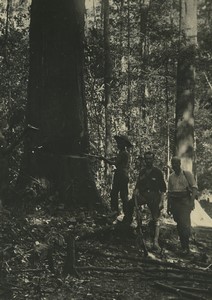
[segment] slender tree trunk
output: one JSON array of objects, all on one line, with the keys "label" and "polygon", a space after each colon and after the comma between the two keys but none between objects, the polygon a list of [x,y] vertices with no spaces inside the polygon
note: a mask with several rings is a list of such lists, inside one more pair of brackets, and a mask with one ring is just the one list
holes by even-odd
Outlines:
[{"label": "slender tree trunk", "polygon": [[183,169],[192,170],[192,163],[194,152],[193,146],[194,144],[194,117],[193,113],[194,109],[194,105],[195,73],[195,54],[197,39],[197,0],[180,0],[180,7],[180,46],[178,59],[177,78],[177,91],[176,114],[176,154],[181,157]]},{"label": "slender tree trunk", "polygon": [[148,0],[140,0],[140,45],[141,65],[140,69],[139,92],[139,97],[138,95],[140,109],[141,111],[141,119],[145,121],[146,113],[146,106],[145,101],[146,89],[145,76],[144,76],[146,69],[147,61],[146,63],[147,55],[147,45],[146,47],[148,19],[149,7],[150,1]]},{"label": "slender tree trunk", "polygon": [[126,125],[128,132],[129,132],[131,128],[130,119],[130,112],[131,94],[131,66],[130,57],[131,53],[130,44],[130,1],[128,0],[127,3],[127,56],[128,54],[127,61],[127,97],[126,114],[127,118],[126,121]]},{"label": "slender tree trunk", "polygon": [[[167,166],[169,165],[170,159],[170,120],[169,113],[170,115],[169,108],[169,99],[168,82],[168,76],[169,72],[168,58],[166,59],[165,68],[165,87],[166,105],[166,114],[167,132]],[[170,173],[170,169],[168,168],[166,172],[166,179],[169,178]]]},{"label": "slender tree trunk", "polygon": [[95,185],[93,180],[89,162],[86,158],[81,157],[81,154],[87,152],[89,147],[88,136],[86,106],[84,94],[83,65],[84,12],[84,0],[75,0],[71,1],[67,0],[33,0],[31,8],[30,41],[30,67],[28,93],[27,116],[27,121],[39,128],[38,133],[31,135],[25,144],[24,161],[22,171],[22,178],[26,178],[26,176],[37,177],[44,177],[48,179],[60,193],[60,197],[69,205],[92,205],[98,197]]},{"label": "slender tree trunk", "polygon": [[104,65],[104,75],[105,107],[105,143],[106,141],[105,152],[106,156],[110,156],[112,149],[111,127],[111,110],[110,112],[111,106],[111,87],[112,69],[110,51],[110,37],[109,16],[109,0],[104,0]]},{"label": "slender tree trunk", "polygon": [[122,66],[123,50],[123,12],[124,4],[124,0],[121,0],[120,7],[120,12],[119,16],[120,20],[120,27],[119,42],[119,50],[120,52],[119,51],[120,59],[120,70],[122,70]]},{"label": "slender tree trunk", "polygon": [[145,122],[146,116],[146,92],[147,88],[146,83],[146,75],[145,77],[147,62],[147,55],[148,51],[147,46],[147,38],[148,20],[149,10],[150,0],[140,0],[139,2],[140,16],[140,70],[138,86],[138,96],[139,118],[138,120],[139,124],[139,135],[138,140],[140,151],[140,156],[143,150],[141,149],[143,130],[143,126]]},{"label": "slender tree trunk", "polygon": [[6,64],[8,64],[8,53],[7,46],[9,33],[10,19],[12,12],[12,0],[7,0],[6,11],[6,18],[5,31],[4,46],[3,44],[4,49],[3,54],[4,52],[4,59]]},{"label": "slender tree trunk", "polygon": [[98,26],[97,22],[96,13],[96,5],[94,0],[93,1],[93,13],[94,19],[93,24],[94,22],[94,28],[98,29],[97,28],[97,24]]}]

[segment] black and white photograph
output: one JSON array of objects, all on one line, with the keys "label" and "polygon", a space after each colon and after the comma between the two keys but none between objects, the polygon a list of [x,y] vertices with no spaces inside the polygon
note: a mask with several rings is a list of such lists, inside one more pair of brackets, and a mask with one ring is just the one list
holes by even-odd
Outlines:
[{"label": "black and white photograph", "polygon": [[181,300],[185,299],[212,300],[212,0],[0,0],[0,300]]}]

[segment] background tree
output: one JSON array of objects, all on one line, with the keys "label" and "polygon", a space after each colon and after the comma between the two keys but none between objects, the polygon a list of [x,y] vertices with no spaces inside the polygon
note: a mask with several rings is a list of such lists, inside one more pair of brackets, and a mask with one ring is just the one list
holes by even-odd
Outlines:
[{"label": "background tree", "polygon": [[[6,139],[8,145],[12,143],[23,130],[24,124],[24,114],[27,92],[28,70],[29,65],[28,62],[28,45],[29,41],[28,34],[29,15],[28,10],[29,1],[27,1],[20,7],[18,1],[9,1],[0,2],[1,15],[0,22],[0,72],[1,81],[0,82],[0,127]],[[18,174],[20,165],[20,160],[22,153],[22,144],[18,147],[16,147],[8,158],[10,174],[10,182],[9,189],[14,188]]]},{"label": "background tree", "polygon": [[[105,151],[106,157],[110,156],[112,152],[111,122],[111,87],[112,73],[112,69],[110,53],[110,34],[109,13],[109,0],[105,0],[103,1],[104,19],[104,87],[105,101],[104,99],[105,107]],[[108,168],[105,169],[108,170]]]},{"label": "background tree", "polygon": [[194,108],[195,71],[195,58],[197,42],[197,0],[188,1],[180,0],[180,46],[178,59],[177,80],[177,91],[176,114],[176,154],[182,158],[182,164],[185,169],[192,170],[192,163],[194,156]]},{"label": "background tree", "polygon": [[[129,10],[127,0],[122,2],[114,0],[110,2],[110,22],[113,29],[111,33],[111,57],[113,68],[113,79],[111,83],[111,92],[112,100],[111,104],[112,130],[116,132],[120,130],[127,131],[125,124],[127,112],[129,112],[131,126],[130,137],[134,143],[131,179],[133,183],[139,166],[140,156],[150,146],[155,149],[160,168],[166,166],[170,156],[176,153],[175,133],[175,118],[177,67],[178,57],[182,61],[179,55],[179,39],[181,40],[181,54],[186,41],[183,29],[179,38],[179,19],[180,11],[179,1],[129,1]],[[209,33],[208,18],[205,13],[209,4],[206,0],[199,2],[198,11],[199,17],[198,24],[199,28],[198,35],[199,41],[198,58],[201,62],[197,64],[198,69],[205,70],[209,68],[208,59],[210,55],[209,51],[205,52],[204,47],[207,48],[210,34]],[[209,85],[203,76],[197,73],[198,83],[196,87],[196,107],[195,112],[197,124],[201,126],[197,119],[200,112],[198,103],[205,93],[205,85],[208,91]],[[96,0],[96,31],[99,35],[97,39],[100,43],[98,49],[91,42],[92,32],[88,30],[88,44],[100,58],[101,51],[101,29],[98,5]],[[130,11],[130,36],[130,69],[127,73],[128,41],[128,17]],[[198,155],[199,148],[203,137],[198,134],[197,138],[197,172],[199,172],[200,161],[202,157]],[[127,107],[128,75],[131,79],[131,101],[129,109]],[[101,115],[101,101],[97,98],[89,101],[89,105],[95,101],[95,108]],[[101,96],[101,77],[99,72],[95,88],[97,93]],[[89,110],[89,121],[92,126],[97,121],[92,116],[91,110]],[[146,105],[142,110],[145,114],[145,120],[141,120],[141,111],[140,102]],[[96,140],[94,131],[92,131],[91,139]],[[100,145],[104,135],[100,134]],[[210,70],[207,74],[210,82]],[[120,43],[120,31],[122,34]],[[86,92],[89,93],[89,85]],[[210,140],[206,143],[210,146]],[[87,64],[88,70],[91,65]]]}]

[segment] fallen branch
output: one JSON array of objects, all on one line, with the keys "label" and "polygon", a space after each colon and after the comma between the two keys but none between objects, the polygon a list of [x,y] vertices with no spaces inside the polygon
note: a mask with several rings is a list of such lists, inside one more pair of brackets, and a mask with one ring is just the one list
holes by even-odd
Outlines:
[{"label": "fallen branch", "polygon": [[[211,285],[211,280],[209,280],[198,278],[192,278],[181,276],[174,276],[170,274],[167,276],[161,276],[163,275],[153,276],[150,278],[153,280],[165,280],[166,282],[169,281],[173,281],[174,283],[178,281],[197,283],[201,283],[209,285]],[[145,275],[149,277],[152,275]]]},{"label": "fallen branch", "polygon": [[206,74],[206,72],[203,72],[204,75],[209,86],[212,91],[212,85],[209,80]]},{"label": "fallen branch", "polygon": [[87,266],[83,266],[81,267],[77,267],[75,268],[79,271],[91,271],[106,272],[117,273],[115,272],[122,273],[137,273],[145,275],[145,273],[142,268],[135,267],[133,268],[121,268],[109,267],[105,267]]},{"label": "fallen branch", "polygon": [[[156,273],[162,272],[167,273],[176,273],[181,274],[183,273],[188,274],[188,272],[182,272],[182,270],[163,269],[145,270],[144,269],[139,267],[125,268],[104,267],[88,266],[84,266],[82,267],[76,267],[77,270],[90,271],[96,271],[115,272],[122,272],[127,273],[136,272],[142,274],[146,274],[147,272]],[[194,273],[190,272],[189,272],[190,275]],[[198,273],[195,275],[199,275],[199,272],[195,272]],[[192,279],[194,280],[193,277]],[[159,275],[158,277],[160,277]]]},{"label": "fallen branch", "polygon": [[212,293],[212,289],[210,288],[206,289],[200,288],[191,287],[183,286],[175,286],[175,288],[181,289],[187,291],[197,292],[206,293],[210,293],[210,294]]},{"label": "fallen branch", "polygon": [[203,269],[203,270],[207,270],[211,269],[212,265],[211,263],[210,265],[204,268]]},{"label": "fallen branch", "polygon": [[[212,272],[208,272],[209,271],[205,270],[206,272],[202,271],[199,269],[192,269],[193,271],[189,271],[187,267],[180,266],[174,263],[166,262],[158,260],[155,260],[147,258],[142,258],[126,255],[113,254],[109,253],[101,252],[100,250],[87,248],[82,247],[78,247],[80,251],[84,251],[83,250],[87,252],[106,257],[118,259],[122,259],[134,261],[139,262],[144,266],[146,267],[147,264],[156,265],[164,267],[168,267],[181,271],[189,272],[194,275],[194,271],[196,275],[198,275],[199,274],[195,272],[200,272],[200,274],[204,273],[206,277],[207,275],[212,276]],[[155,269],[154,269],[152,270],[159,271]]]},{"label": "fallen branch", "polygon": [[177,281],[181,281],[186,282],[186,281],[194,283],[195,282],[200,283],[211,284],[211,281],[208,281],[204,279],[195,278],[189,278],[184,276],[178,277],[180,276],[173,276],[170,274],[167,276],[161,276],[161,274],[156,275],[158,276],[153,276],[146,273],[143,269],[138,267],[128,268],[101,267],[91,266],[83,266],[81,267],[76,267],[74,268],[78,271],[82,271],[89,272],[89,271],[100,272],[120,273],[140,273],[138,274],[143,275],[145,276],[141,278],[147,280],[159,280],[172,281],[176,282]]},{"label": "fallen branch", "polygon": [[18,273],[21,272],[43,272],[47,270],[43,268],[44,269],[23,269],[13,270],[12,272]]},{"label": "fallen branch", "polygon": [[152,273],[156,272],[173,273],[180,274],[193,275],[204,276],[202,277],[212,278],[212,274],[210,271],[210,273],[208,272],[192,270],[193,271],[185,270],[169,269],[160,269],[152,268],[150,269],[145,269],[146,272],[150,272]]},{"label": "fallen branch", "polygon": [[160,288],[167,291],[172,292],[178,295],[187,297],[192,299],[205,300],[207,299],[203,297],[195,294],[184,291],[178,288],[173,287],[168,285],[163,284],[159,282],[155,282],[155,285]]}]

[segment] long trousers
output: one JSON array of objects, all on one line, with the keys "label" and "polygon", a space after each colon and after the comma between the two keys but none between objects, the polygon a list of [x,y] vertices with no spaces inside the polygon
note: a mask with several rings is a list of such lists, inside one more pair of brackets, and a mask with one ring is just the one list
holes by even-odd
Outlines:
[{"label": "long trousers", "polygon": [[[160,192],[150,191],[148,192],[144,192],[139,196],[138,201],[138,205],[142,205],[147,204],[148,207],[151,213],[152,219],[155,225],[159,225],[160,211],[159,207],[160,199]],[[128,201],[127,206],[126,213],[124,219],[127,222],[131,223],[133,218],[133,214],[135,205],[135,201],[134,196],[132,199]]]},{"label": "long trousers", "polygon": [[191,212],[191,207],[189,204],[189,198],[183,198],[181,199],[176,199],[171,201],[171,211],[173,215],[174,220],[177,224],[177,229],[181,244],[181,245],[183,249],[188,249],[189,247],[189,240],[191,232],[191,220],[190,216]]},{"label": "long trousers", "polygon": [[128,198],[128,187],[129,177],[122,173],[117,173],[115,172],[112,186],[111,195],[111,209],[118,212],[119,211],[119,207],[118,202],[119,194],[120,192],[120,197],[122,202],[123,208],[123,212],[126,213]]}]

